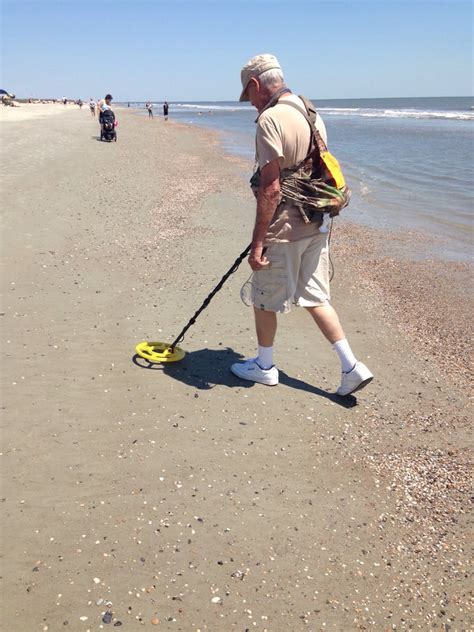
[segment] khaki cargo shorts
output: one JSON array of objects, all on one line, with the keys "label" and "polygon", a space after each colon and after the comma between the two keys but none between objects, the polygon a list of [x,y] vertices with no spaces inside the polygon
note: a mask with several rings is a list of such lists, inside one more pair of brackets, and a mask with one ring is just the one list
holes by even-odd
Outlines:
[{"label": "khaki cargo shorts", "polygon": [[311,237],[288,243],[272,243],[267,246],[266,256],[270,263],[267,267],[254,272],[251,279],[251,301],[254,307],[267,311],[285,313],[290,311],[292,305],[307,307],[326,305],[330,300],[329,277],[329,256],[328,233],[320,233]]}]

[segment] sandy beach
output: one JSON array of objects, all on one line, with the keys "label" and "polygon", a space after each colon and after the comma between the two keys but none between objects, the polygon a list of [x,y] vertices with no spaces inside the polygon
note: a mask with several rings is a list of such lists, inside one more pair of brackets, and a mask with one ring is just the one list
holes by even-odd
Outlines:
[{"label": "sandy beach", "polygon": [[356,397],[341,399],[334,395],[340,377],[337,356],[301,310],[280,318],[275,360],[281,371],[281,384],[274,388],[242,383],[228,371],[231,362],[254,353],[256,343],[251,310],[241,303],[238,291],[251,272],[245,262],[192,327],[181,346],[188,352],[181,364],[147,367],[133,356],[136,343],[148,339],[171,341],[250,240],[255,205],[247,183],[250,167],[243,159],[223,153],[217,134],[118,108],[118,143],[98,143],[98,123],[84,106],[26,106],[0,116],[2,153],[2,412],[2,629],[6,632],[128,630],[313,632],[325,630],[470,630],[473,625],[470,607],[468,510],[471,487],[469,452],[469,316],[472,311],[472,270],[467,264],[409,260],[403,256],[415,234],[388,236],[350,224],[350,209],[336,220],[332,241],[335,270],[333,300],[356,355],[374,371],[376,380]]},{"label": "sandy beach", "polygon": [[[79,107],[71,102],[66,105],[60,103],[22,103],[16,107],[0,107],[0,122],[3,123],[27,121],[42,118],[79,111]],[[88,107],[83,106],[82,112],[89,111]]]}]

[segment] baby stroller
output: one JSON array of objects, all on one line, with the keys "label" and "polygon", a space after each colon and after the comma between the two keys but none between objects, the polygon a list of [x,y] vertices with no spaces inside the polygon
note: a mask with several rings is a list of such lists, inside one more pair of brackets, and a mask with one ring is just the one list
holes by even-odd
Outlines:
[{"label": "baby stroller", "polygon": [[100,139],[101,141],[105,140],[109,142],[113,141],[117,142],[117,136],[115,124],[115,117],[114,113],[111,109],[107,109],[107,110],[100,112],[99,120],[100,124]]}]

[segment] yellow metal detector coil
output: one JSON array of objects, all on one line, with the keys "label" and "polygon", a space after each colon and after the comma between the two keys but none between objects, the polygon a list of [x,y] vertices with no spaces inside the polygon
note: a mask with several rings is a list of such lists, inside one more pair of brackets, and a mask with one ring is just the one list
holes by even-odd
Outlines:
[{"label": "yellow metal detector coil", "polygon": [[149,342],[145,341],[140,343],[136,347],[136,352],[138,355],[151,363],[163,363],[176,362],[182,360],[186,354],[179,346],[172,349],[168,343],[160,342]]}]

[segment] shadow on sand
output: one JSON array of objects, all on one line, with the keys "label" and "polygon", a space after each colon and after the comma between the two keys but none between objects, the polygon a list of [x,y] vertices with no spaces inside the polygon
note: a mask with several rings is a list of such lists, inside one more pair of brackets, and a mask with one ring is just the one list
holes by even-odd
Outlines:
[{"label": "shadow on sand", "polygon": [[[209,390],[218,385],[234,388],[252,388],[256,384],[239,379],[230,372],[230,365],[243,359],[242,355],[237,353],[230,348],[214,350],[208,348],[187,353],[183,360],[179,362],[166,364],[155,364],[148,361],[135,354],[132,359],[135,365],[143,369],[159,371],[194,388],[202,390]],[[295,389],[301,390],[326,399],[345,408],[351,408],[357,405],[357,399],[353,396],[341,397],[335,394],[321,389],[296,378],[290,376],[280,370],[280,385]]]}]

